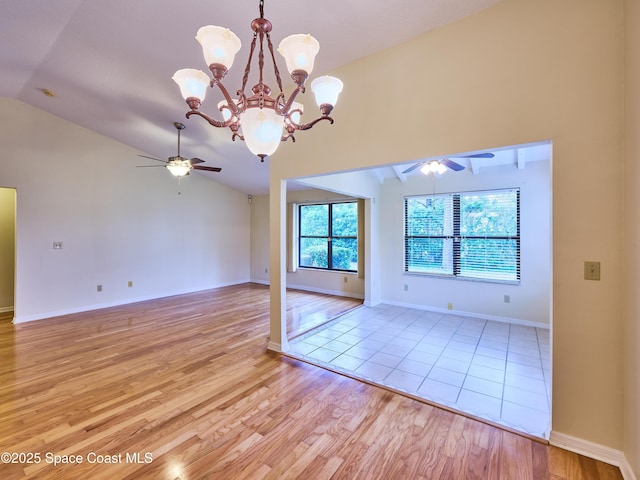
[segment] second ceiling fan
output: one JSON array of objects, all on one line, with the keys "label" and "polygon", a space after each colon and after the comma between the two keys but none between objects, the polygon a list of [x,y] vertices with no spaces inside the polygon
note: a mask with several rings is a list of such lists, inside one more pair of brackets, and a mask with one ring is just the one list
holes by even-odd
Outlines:
[{"label": "second ceiling fan", "polygon": [[178,150],[176,156],[169,157],[166,161],[156,158],[144,155],[139,155],[139,156],[163,163],[165,165],[142,165],[137,167],[156,167],[165,166],[175,177],[181,177],[189,174],[192,169],[204,171],[218,172],[222,171],[220,167],[212,167],[197,165],[205,161],[198,158],[185,158],[180,155],[180,133],[185,127],[185,125],[179,122],[174,122],[174,126],[178,131]]},{"label": "second ceiling fan", "polygon": [[449,169],[455,171],[460,171],[465,169],[464,166],[450,159],[453,158],[494,158],[494,153],[478,153],[480,154],[460,155],[453,157],[436,160],[424,161],[419,162],[404,170],[402,173],[406,174],[420,167],[421,171],[426,174],[431,173],[437,173],[441,174],[445,172]]}]

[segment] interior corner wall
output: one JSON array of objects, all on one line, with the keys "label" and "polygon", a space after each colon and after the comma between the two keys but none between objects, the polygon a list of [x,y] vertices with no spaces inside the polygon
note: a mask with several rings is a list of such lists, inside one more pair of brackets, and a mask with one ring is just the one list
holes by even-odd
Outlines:
[{"label": "interior corner wall", "polygon": [[[5,160],[2,173],[2,183],[17,190],[16,240],[17,258],[15,321],[19,322],[245,282],[249,281],[250,233],[250,210],[245,194],[196,174],[191,175],[179,182],[163,169],[135,168],[139,164],[138,151],[16,100],[0,99],[0,142]],[[53,249],[53,242],[62,242],[62,249]]]},{"label": "interior corner wall", "polygon": [[635,0],[626,0],[624,4],[625,90],[625,128],[624,133],[625,143],[624,162],[625,168],[624,183],[625,199],[625,238],[624,252],[626,269],[623,284],[625,289],[624,362],[625,401],[624,406],[624,450],[625,456],[636,477],[640,479],[640,298],[638,294],[640,287],[640,159],[640,31],[637,27],[640,23],[640,3]]},{"label": "interior corner wall", "polygon": [[250,277],[252,282],[264,284],[269,284],[269,195],[253,195],[251,206],[251,234]]},{"label": "interior corner wall", "polygon": [[[551,248],[550,161],[528,162],[523,170],[513,166],[486,169],[482,174],[473,174],[469,169],[455,173],[446,173],[437,179],[432,175],[408,176],[406,183],[395,179],[387,179],[383,186],[380,198],[381,222],[385,227],[380,231],[381,244],[382,281],[383,302],[392,304],[443,311],[447,311],[449,302],[453,305],[453,311],[490,319],[542,326],[548,326],[550,319]],[[404,273],[404,238],[403,233],[404,197],[411,195],[428,195],[434,193],[465,192],[509,188],[520,188],[521,280],[518,284],[478,281],[409,274]],[[511,298],[508,304],[504,301],[505,294]]]},{"label": "interior corner wall", "polygon": [[[491,8],[331,72],[343,80],[345,86],[333,114],[334,125],[318,125],[292,145],[283,145],[270,160],[271,195],[279,196],[283,180],[464,152],[545,140],[553,140],[552,185],[552,252],[553,258],[552,329],[553,380],[552,431],[618,450],[623,447],[622,302],[622,162],[623,74],[622,47],[623,17],[621,0],[603,2],[576,0],[504,0]],[[270,241],[272,265],[280,266],[282,228],[272,227]],[[603,274],[599,282],[583,280],[583,261],[600,260]],[[272,208],[271,222],[278,225],[285,220]],[[282,292],[272,286],[271,297],[279,300]]]},{"label": "interior corner wall", "polygon": [[0,185],[0,312],[13,310],[14,306],[15,254],[15,225],[16,193],[14,189],[8,188],[2,188]]}]

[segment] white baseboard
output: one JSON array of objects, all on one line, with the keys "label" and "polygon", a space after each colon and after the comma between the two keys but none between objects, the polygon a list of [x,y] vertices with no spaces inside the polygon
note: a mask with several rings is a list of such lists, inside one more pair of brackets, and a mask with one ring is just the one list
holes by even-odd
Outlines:
[{"label": "white baseboard", "polygon": [[255,283],[265,285],[270,285],[270,281],[269,280],[251,279],[248,281],[251,283]]},{"label": "white baseboard", "polygon": [[414,304],[383,299],[380,303],[391,305],[439,313],[459,315],[468,317],[507,323],[538,328],[547,329],[551,328],[549,324],[527,320],[491,315],[455,310],[451,310],[418,304]]},{"label": "white baseboard", "polygon": [[10,306],[6,307],[0,307],[0,313],[11,312],[9,311],[14,311],[14,307],[13,306]]},{"label": "white baseboard", "polygon": [[269,341],[267,347],[268,350],[273,351],[278,353],[282,353],[283,352],[281,344],[275,342]]},{"label": "white baseboard", "polygon": [[624,480],[637,480],[637,479],[623,452],[615,449],[598,444],[562,433],[552,431],[550,435],[549,442],[551,445],[613,465],[620,468]]},{"label": "white baseboard", "polygon": [[247,279],[242,281],[236,282],[221,283],[209,286],[192,289],[167,292],[140,297],[115,300],[114,301],[97,304],[85,305],[61,310],[44,312],[32,315],[14,316],[13,324],[16,324],[46,319],[66,315],[96,310],[151,300],[179,295],[194,293],[222,287],[242,284],[247,283]]}]

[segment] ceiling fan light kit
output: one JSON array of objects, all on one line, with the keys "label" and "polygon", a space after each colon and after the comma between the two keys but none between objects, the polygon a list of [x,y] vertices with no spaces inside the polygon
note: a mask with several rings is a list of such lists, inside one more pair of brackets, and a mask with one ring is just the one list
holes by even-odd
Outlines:
[{"label": "ceiling fan light kit", "polygon": [[431,173],[436,173],[440,175],[444,174],[447,170],[447,167],[443,164],[436,160],[433,160],[426,164],[421,167],[420,170],[423,174],[427,175]]},{"label": "ceiling fan light kit", "polygon": [[173,175],[177,177],[182,177],[188,174],[192,167],[191,163],[187,160],[170,160],[166,167],[170,172]]},{"label": "ceiling fan light kit", "polygon": [[[421,161],[404,170],[401,174],[407,174],[419,168],[421,173],[425,175],[432,173],[440,175],[444,174],[447,170],[460,171],[465,170],[464,166],[448,158],[441,158],[443,159],[427,160]],[[460,155],[452,158],[494,158],[495,154],[486,152],[482,153],[465,155]]]},{"label": "ceiling fan light kit", "polygon": [[[290,138],[295,141],[294,133],[299,130],[308,130],[323,119],[333,124],[330,114],[344,85],[338,78],[327,76],[319,77],[310,83],[322,116],[306,124],[301,123],[303,106],[295,101],[298,94],[305,92],[305,83],[314,66],[315,58],[319,50],[319,42],[309,34],[296,34],[288,36],[281,41],[277,50],[284,57],[287,68],[296,86],[287,100],[284,92],[270,36],[272,25],[270,21],[264,18],[264,0],[259,0],[260,17],[253,20],[251,27],[254,32],[241,86],[237,92],[238,98],[234,100],[222,82],[241,46],[240,39],[228,29],[218,26],[204,26],[198,31],[196,38],[202,47],[205,60],[213,78],[198,69],[181,69],[174,74],[173,79],[179,86],[182,95],[190,109],[185,116],[198,115],[214,127],[229,128],[232,132],[232,140],[238,138],[245,141],[249,150],[262,160],[275,152],[281,142]],[[222,120],[215,119],[198,110],[205,99],[207,87],[219,89],[225,99],[217,104]],[[263,73],[265,49],[265,37],[267,53],[272,59],[274,73],[279,92],[275,98],[271,96],[271,89],[263,80]],[[252,87],[249,96],[245,92],[254,52],[259,42],[258,59],[259,82]]]}]

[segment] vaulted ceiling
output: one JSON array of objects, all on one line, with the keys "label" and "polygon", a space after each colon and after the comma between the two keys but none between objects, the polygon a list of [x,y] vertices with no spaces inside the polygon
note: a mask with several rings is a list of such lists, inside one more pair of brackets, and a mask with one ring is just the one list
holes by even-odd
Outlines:
[{"label": "vaulted ceiling", "polygon": [[[225,82],[232,92],[239,88],[252,34],[249,23],[259,15],[258,0],[185,0],[178,2],[159,2],[155,0],[62,0],[50,1],[23,0],[0,3],[0,96],[12,97],[137,149],[142,153],[164,159],[175,154],[177,137],[173,122],[184,122],[187,127],[182,133],[182,156],[203,158],[208,166],[222,167],[222,173],[201,173],[246,193],[266,193],[268,189],[268,159],[263,165],[239,142],[232,142],[229,130],[212,128],[200,119],[184,120],[187,107],[171,77],[176,70],[187,67],[206,70],[200,47],[194,38],[199,27],[210,24],[228,27],[240,37],[243,46]],[[361,0],[265,0],[264,14],[273,24],[272,38],[276,47],[282,38],[293,33],[312,33],[321,44],[312,78],[363,57],[401,43],[433,29],[487,8],[501,0],[404,0],[400,2]],[[278,58],[281,71],[286,75],[283,60]],[[135,157],[130,160],[133,168],[141,160]],[[43,90],[51,90],[56,96],[46,96]]]}]

